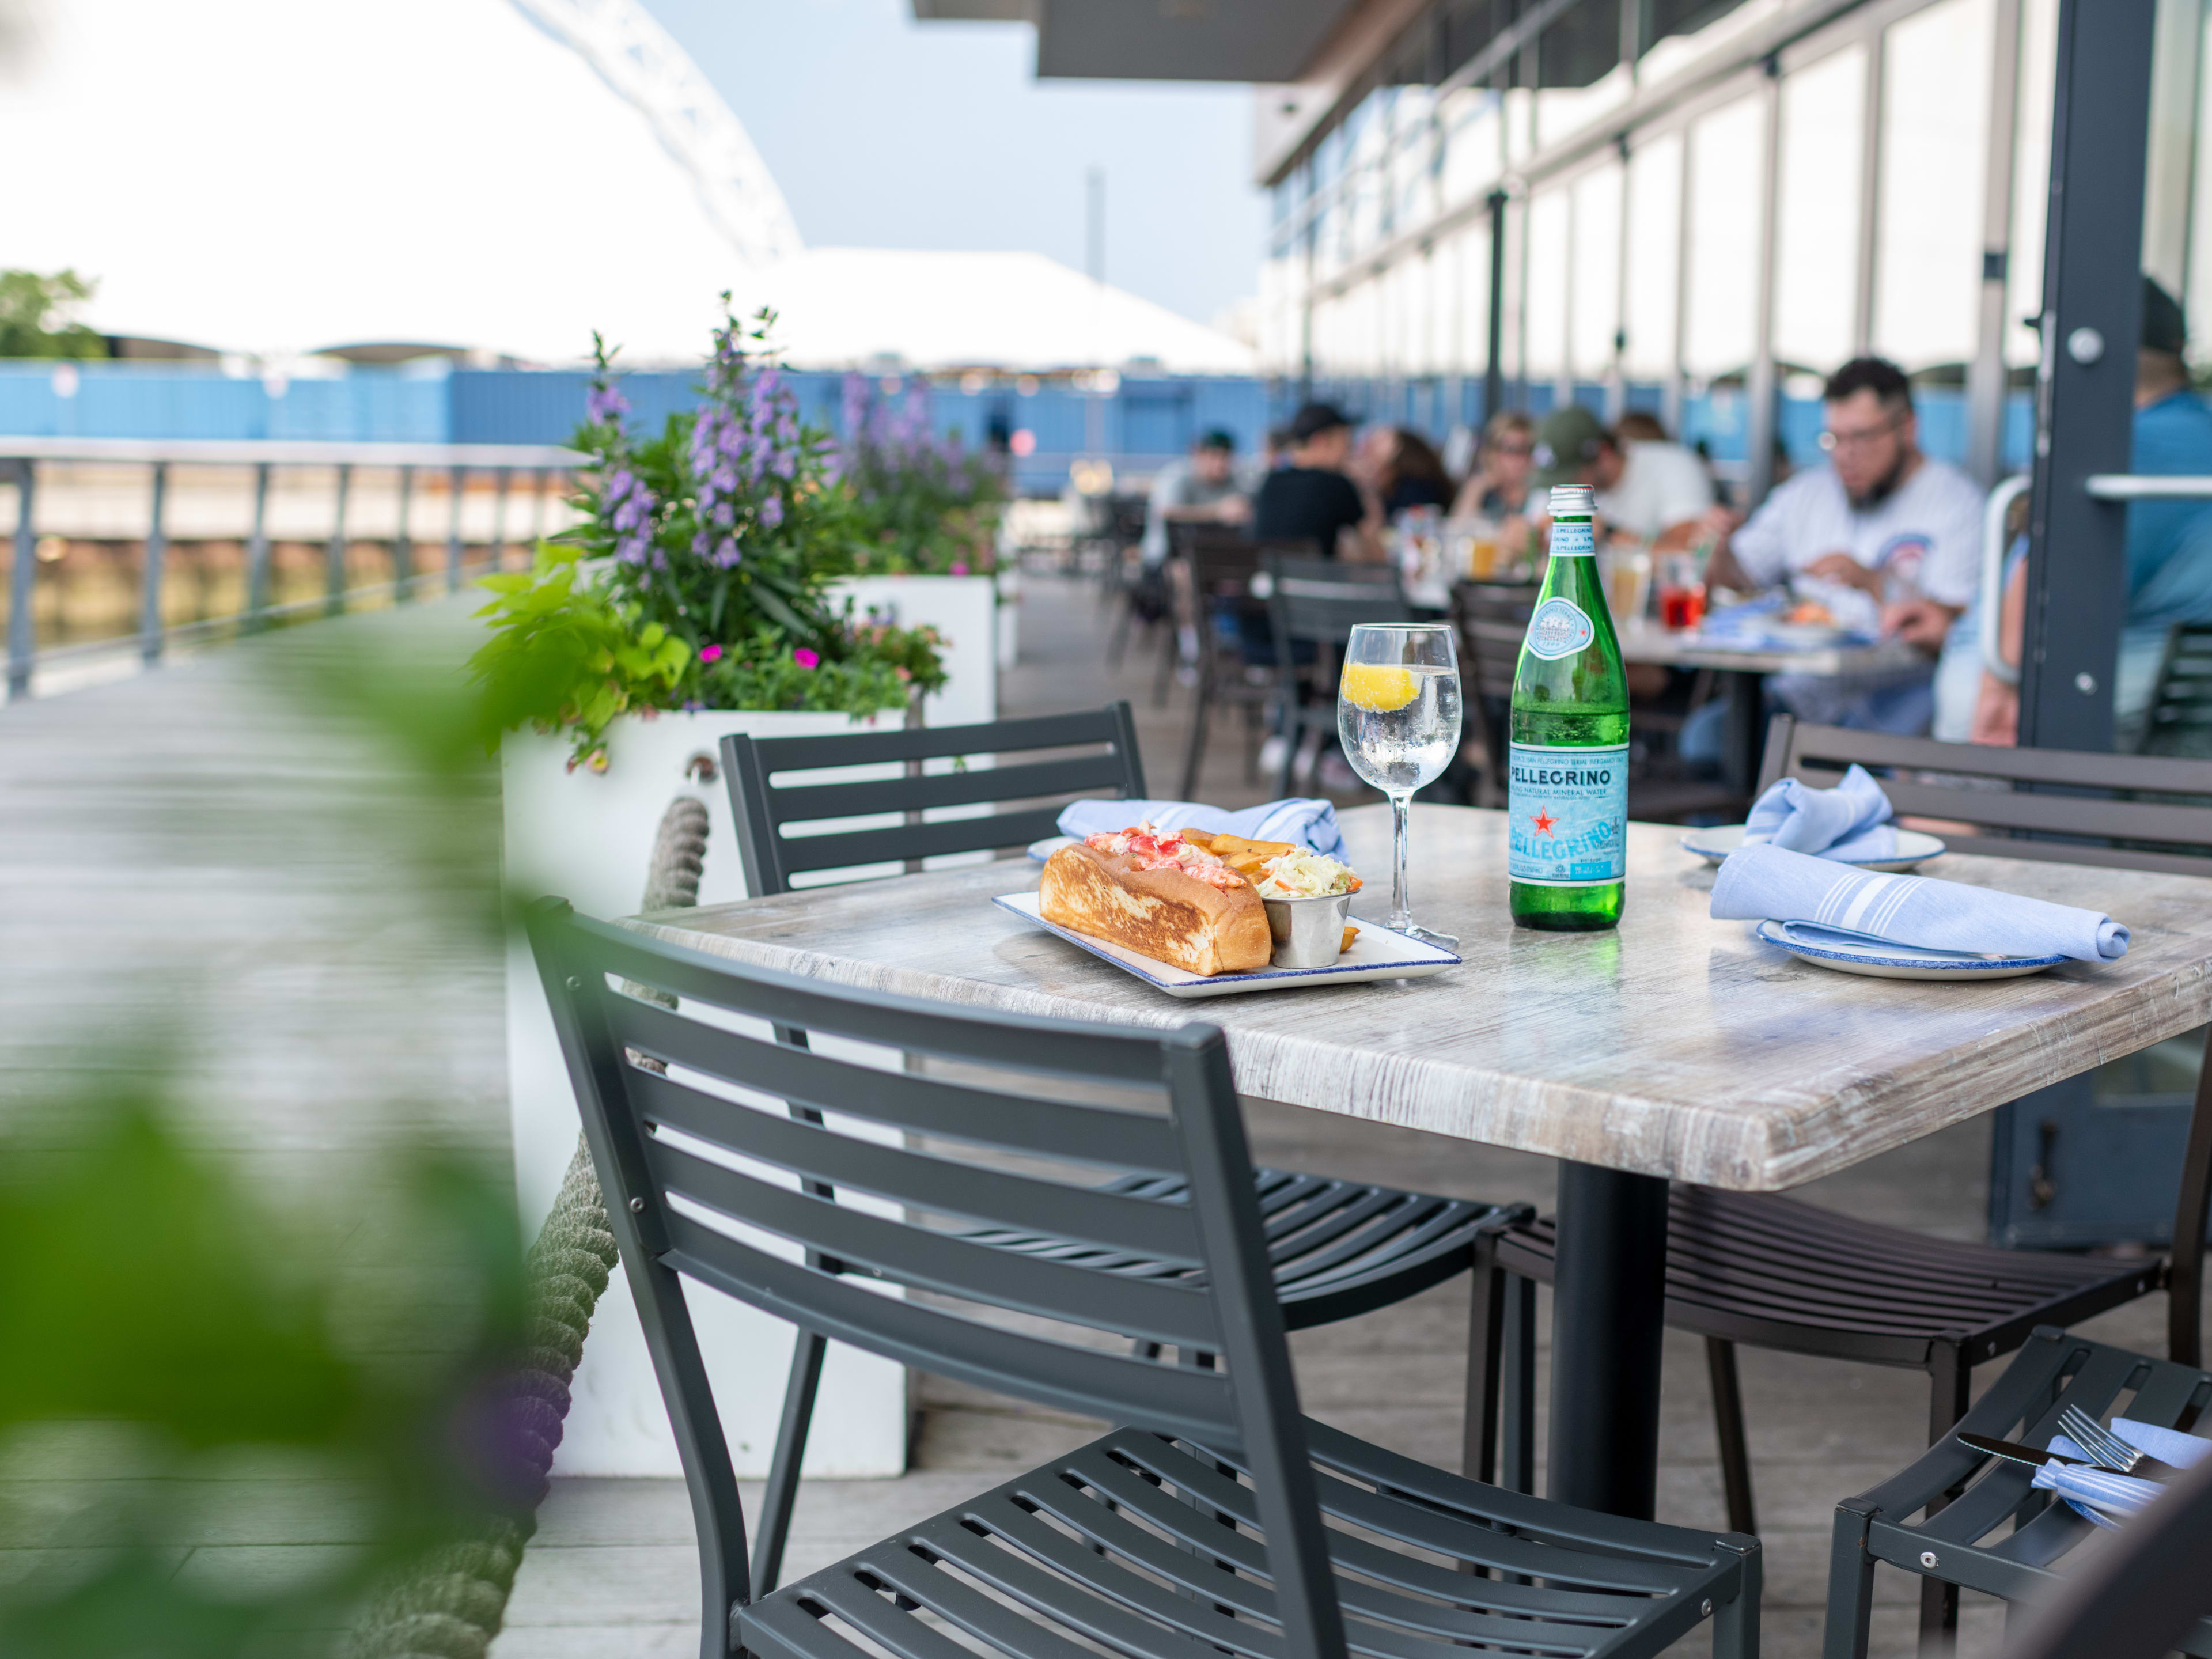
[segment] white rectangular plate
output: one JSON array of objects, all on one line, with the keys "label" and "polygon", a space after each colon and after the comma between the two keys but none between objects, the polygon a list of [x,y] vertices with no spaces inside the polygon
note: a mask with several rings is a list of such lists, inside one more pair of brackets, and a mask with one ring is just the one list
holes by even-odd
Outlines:
[{"label": "white rectangular plate", "polygon": [[1178,998],[1189,999],[1307,986],[1426,976],[1461,963],[1460,957],[1357,917],[1351,918],[1360,931],[1351,949],[1329,967],[1313,969],[1267,969],[1244,973],[1200,975],[1119,946],[1078,933],[1042,919],[1036,891],[1031,890],[996,896],[994,904]]}]

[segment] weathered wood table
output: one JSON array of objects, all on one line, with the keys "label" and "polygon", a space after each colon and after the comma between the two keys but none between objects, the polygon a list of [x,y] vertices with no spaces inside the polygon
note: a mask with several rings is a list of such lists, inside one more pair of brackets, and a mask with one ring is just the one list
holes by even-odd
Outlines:
[{"label": "weathered wood table", "polygon": [[[1428,979],[1177,1000],[990,905],[991,896],[1034,887],[1037,866],[1014,862],[747,901],[635,923],[663,939],[716,954],[851,984],[1019,1012],[1171,1026],[1200,1018],[1225,1030],[1243,1092],[1561,1158],[1550,1491],[1556,1498],[1615,1513],[1650,1515],[1656,1476],[1667,1181],[1775,1191],[1827,1174],[2212,1019],[2212,879],[1949,854],[1927,872],[2109,912],[2133,930],[2131,951],[2116,963],[2070,963],[2033,977],[1963,984],[1902,983],[1823,970],[1753,940],[1746,924],[1709,919],[1710,872],[1664,825],[1631,825],[1626,911],[1618,932],[1577,935],[1516,931],[1508,918],[1504,815],[1467,809],[1415,806],[1410,856],[1413,908],[1420,921],[1460,937],[1464,966]],[[1369,872],[1389,867],[1389,809],[1376,805],[1343,815],[1353,863]],[[1354,917],[1387,906],[1387,883],[1354,900]]]}]

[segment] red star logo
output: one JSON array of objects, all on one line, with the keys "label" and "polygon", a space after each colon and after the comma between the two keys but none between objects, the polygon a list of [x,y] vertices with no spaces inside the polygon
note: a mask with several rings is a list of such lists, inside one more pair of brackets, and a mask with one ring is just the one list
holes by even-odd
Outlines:
[{"label": "red star logo", "polygon": [[1537,834],[1551,835],[1557,821],[1546,811],[1540,811],[1531,819]]}]

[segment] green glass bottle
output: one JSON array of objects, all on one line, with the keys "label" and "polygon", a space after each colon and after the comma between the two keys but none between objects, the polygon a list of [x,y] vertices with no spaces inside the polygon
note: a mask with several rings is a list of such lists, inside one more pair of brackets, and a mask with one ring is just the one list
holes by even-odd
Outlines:
[{"label": "green glass bottle", "polygon": [[1595,560],[1594,498],[1589,488],[1568,485],[1551,490],[1550,562],[1518,660],[1511,698],[1509,737],[1510,908],[1516,926],[1534,929],[1581,931],[1612,928],[1623,909],[1629,726],[1628,696],[1620,650]]}]

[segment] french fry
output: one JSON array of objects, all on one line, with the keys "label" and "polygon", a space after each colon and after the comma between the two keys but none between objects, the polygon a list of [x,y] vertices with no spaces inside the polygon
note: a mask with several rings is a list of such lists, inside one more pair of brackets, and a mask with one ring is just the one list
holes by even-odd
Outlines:
[{"label": "french fry", "polygon": [[1340,950],[1340,954],[1350,950],[1360,930],[1355,926],[1348,925],[1344,928]]}]

